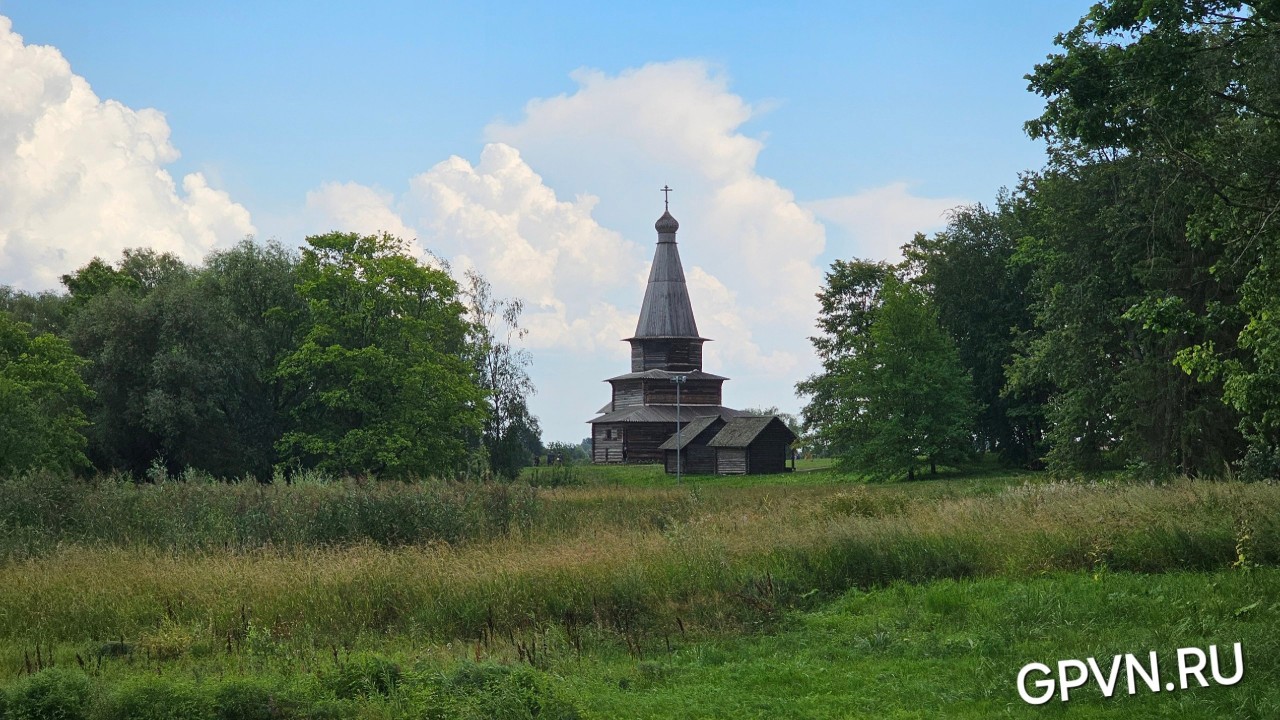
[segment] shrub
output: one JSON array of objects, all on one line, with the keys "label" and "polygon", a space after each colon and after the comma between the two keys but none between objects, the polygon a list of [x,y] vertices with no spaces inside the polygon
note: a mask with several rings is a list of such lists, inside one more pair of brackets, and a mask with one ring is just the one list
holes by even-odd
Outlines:
[{"label": "shrub", "polygon": [[289,711],[295,703],[283,702],[279,692],[257,680],[239,678],[226,681],[216,688],[213,693],[213,715],[219,720],[275,720],[281,717],[294,716]]},{"label": "shrub", "polygon": [[102,720],[211,720],[214,716],[206,698],[191,684],[161,678],[137,677],[122,683],[109,698],[101,714]]},{"label": "shrub", "polygon": [[334,685],[335,694],[340,698],[349,699],[377,695],[388,696],[392,694],[402,681],[402,672],[399,665],[386,657],[374,654],[360,654],[350,658],[339,667]]},{"label": "shrub", "polygon": [[10,691],[6,720],[81,720],[87,718],[90,695],[90,681],[84,673],[60,668],[50,668],[18,681]]}]

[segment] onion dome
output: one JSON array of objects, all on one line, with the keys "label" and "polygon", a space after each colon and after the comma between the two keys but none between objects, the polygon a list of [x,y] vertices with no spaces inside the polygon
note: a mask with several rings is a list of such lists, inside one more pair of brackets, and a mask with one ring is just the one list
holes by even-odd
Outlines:
[{"label": "onion dome", "polygon": [[655,227],[658,233],[663,234],[672,234],[676,233],[679,227],[679,223],[668,211],[664,211],[664,214],[655,222]]}]

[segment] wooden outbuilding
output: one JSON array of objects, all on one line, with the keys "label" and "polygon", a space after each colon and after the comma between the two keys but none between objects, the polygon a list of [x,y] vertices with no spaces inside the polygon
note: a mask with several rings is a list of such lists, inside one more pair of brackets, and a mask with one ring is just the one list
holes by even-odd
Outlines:
[{"label": "wooden outbuilding", "polygon": [[728,421],[721,430],[707,442],[707,447],[715,452],[715,474],[765,474],[786,472],[791,444],[798,438],[778,416],[744,416]]},{"label": "wooden outbuilding", "polygon": [[665,453],[664,462],[665,471],[670,474],[676,474],[677,457],[682,467],[680,471],[684,474],[714,474],[716,470],[716,452],[706,444],[726,425],[726,420],[718,416],[708,416],[693,421],[682,427],[680,433],[674,435],[659,447]]}]

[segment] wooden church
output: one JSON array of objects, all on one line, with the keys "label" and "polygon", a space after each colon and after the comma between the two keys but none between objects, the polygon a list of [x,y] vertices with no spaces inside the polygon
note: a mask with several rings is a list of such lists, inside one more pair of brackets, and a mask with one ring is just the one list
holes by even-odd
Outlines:
[{"label": "wooden church", "polygon": [[[656,224],[657,244],[636,329],[633,336],[624,340],[631,344],[631,371],[608,379],[612,397],[591,422],[593,463],[664,463],[668,472],[675,473],[677,456],[684,472],[732,474],[782,472],[795,435],[777,418],[751,416],[722,405],[722,386],[727,378],[703,371],[703,343],[710,341],[698,332],[676,243],[678,223],[667,208]],[[677,421],[681,428],[677,449]]]}]

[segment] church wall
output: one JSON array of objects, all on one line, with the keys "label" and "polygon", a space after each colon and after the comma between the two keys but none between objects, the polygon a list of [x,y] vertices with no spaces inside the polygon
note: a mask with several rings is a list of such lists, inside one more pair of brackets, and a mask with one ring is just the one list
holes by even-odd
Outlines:
[{"label": "church wall", "polygon": [[594,463],[619,463],[624,462],[625,427],[621,424],[592,424],[592,450]]},{"label": "church wall", "polygon": [[[689,380],[682,384],[680,391],[680,403],[688,405],[721,405],[723,380]],[[676,384],[668,380],[646,380],[644,391],[644,403],[650,405],[676,405]]]},{"label": "church wall", "polygon": [[627,454],[628,462],[637,463],[662,463],[664,459],[662,450],[658,449],[660,445],[672,436],[675,431],[674,423],[628,423],[628,429]]},{"label": "church wall", "polygon": [[632,372],[640,372],[653,369],[680,371],[702,370],[703,356],[702,347],[703,341],[690,339],[643,339],[632,341],[631,366]]},{"label": "church wall", "polygon": [[644,405],[644,391],[643,380],[620,380],[611,382],[613,393],[612,398],[614,410],[625,407],[638,406]]}]

